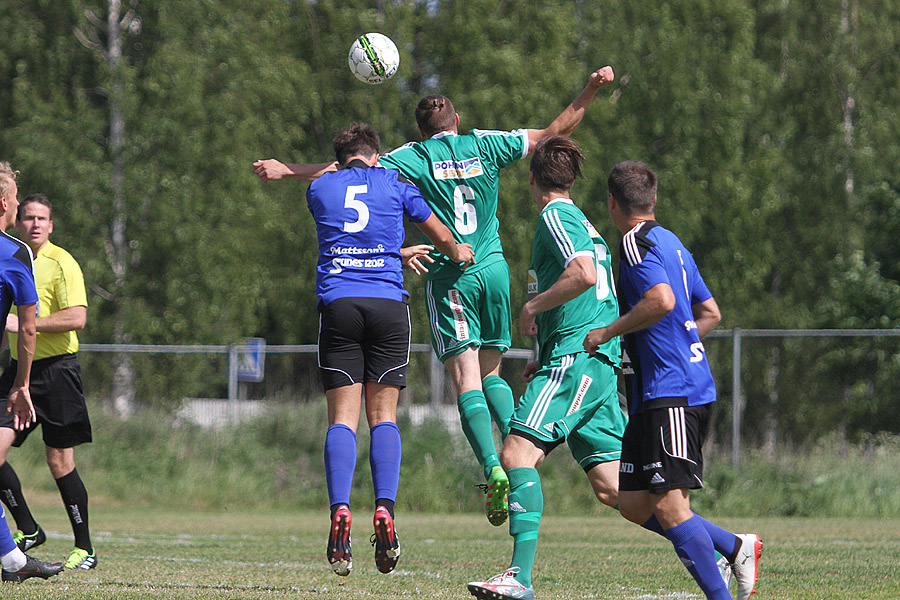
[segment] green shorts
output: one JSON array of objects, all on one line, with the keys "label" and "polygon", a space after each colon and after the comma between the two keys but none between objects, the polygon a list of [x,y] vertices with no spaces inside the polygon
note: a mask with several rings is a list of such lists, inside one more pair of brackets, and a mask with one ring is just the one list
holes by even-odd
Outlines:
[{"label": "green shorts", "polygon": [[460,353],[469,347],[482,348],[491,348],[506,352],[511,345],[509,287],[510,283],[509,267],[505,260],[499,260],[472,272],[467,270],[455,278],[429,280],[426,285],[427,310],[430,324],[432,345],[436,354],[441,361]]},{"label": "green shorts", "polygon": [[566,440],[575,459],[585,470],[599,463],[620,460],[622,439],[627,419],[620,406],[617,393],[617,377],[613,367],[599,358],[582,352],[555,358],[538,370],[516,407],[510,423],[511,432],[518,433],[534,442],[547,453]]}]

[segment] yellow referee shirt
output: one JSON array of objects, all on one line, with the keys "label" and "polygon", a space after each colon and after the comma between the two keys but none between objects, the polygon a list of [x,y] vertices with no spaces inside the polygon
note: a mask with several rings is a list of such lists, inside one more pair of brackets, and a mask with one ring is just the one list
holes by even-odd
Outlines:
[{"label": "yellow referee shirt", "polygon": [[[45,317],[64,309],[76,306],[87,306],[87,301],[83,274],[76,260],[65,250],[49,242],[34,257],[34,272],[39,301],[38,317]],[[37,333],[35,360],[61,355],[76,353],[79,347],[76,331],[61,333]],[[13,359],[17,359],[17,334],[8,334],[11,354]],[[16,308],[12,307],[11,312],[16,313]]]}]

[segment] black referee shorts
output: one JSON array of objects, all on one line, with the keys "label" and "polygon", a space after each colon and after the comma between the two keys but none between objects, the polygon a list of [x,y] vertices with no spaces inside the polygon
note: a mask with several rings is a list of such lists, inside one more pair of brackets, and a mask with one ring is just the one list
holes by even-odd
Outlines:
[{"label": "black referee shorts", "polygon": [[324,390],[328,390],[356,383],[375,382],[404,388],[406,384],[406,370],[409,360],[410,334],[410,321],[408,305],[404,302],[377,298],[342,298],[325,305],[319,303],[320,323],[318,346],[318,359]]},{"label": "black referee shorts", "polygon": [[[42,426],[43,440],[46,446],[59,449],[69,448],[92,441],[91,427],[84,395],[80,364],[75,353],[34,360],[31,371],[30,393],[37,417],[37,421],[24,431],[17,431],[13,446],[19,447],[38,425]],[[17,371],[17,361],[11,361],[0,377],[0,405],[4,405],[15,382]],[[14,428],[13,414],[5,414],[5,410],[0,410],[0,427]]]}]

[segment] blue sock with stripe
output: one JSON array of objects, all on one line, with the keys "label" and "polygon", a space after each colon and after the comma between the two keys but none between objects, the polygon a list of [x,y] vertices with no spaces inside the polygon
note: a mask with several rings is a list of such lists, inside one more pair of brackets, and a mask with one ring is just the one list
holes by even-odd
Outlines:
[{"label": "blue sock with stripe", "polygon": [[519,567],[519,571],[514,578],[527,588],[531,586],[532,571],[537,546],[539,526],[543,509],[543,499],[540,476],[535,468],[516,468],[507,471],[510,484],[509,499],[509,526],[510,534],[514,539],[513,554],[510,567]]},{"label": "blue sock with stripe", "polygon": [[693,577],[709,600],[733,600],[720,574],[715,560],[713,543],[711,539],[699,517],[694,516],[689,519],[665,531],[665,535],[672,543],[679,558]]},{"label": "blue sock with stripe", "polygon": [[355,432],[345,425],[341,424],[330,425],[327,431],[324,450],[324,459],[329,500],[330,505],[341,504],[349,505],[351,488],[356,465],[357,447],[357,440]]},{"label": "blue sock with stripe", "polygon": [[400,468],[402,455],[401,435],[396,423],[385,421],[377,424],[370,429],[370,462],[375,498],[395,501],[399,485]]}]

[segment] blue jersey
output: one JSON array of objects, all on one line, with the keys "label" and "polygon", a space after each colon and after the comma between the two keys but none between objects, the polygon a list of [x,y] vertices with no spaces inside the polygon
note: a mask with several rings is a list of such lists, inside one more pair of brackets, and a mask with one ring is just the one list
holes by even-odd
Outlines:
[{"label": "blue jersey", "polygon": [[624,310],[628,310],[639,302],[645,292],[656,285],[664,283],[670,286],[676,299],[675,308],[652,326],[623,336],[627,359],[623,360],[630,414],[642,412],[646,409],[707,404],[715,400],[716,390],[703,345],[699,337],[691,307],[712,298],[690,253],[676,236],[654,221],[646,221],[637,225],[624,236],[620,248],[621,266],[619,278],[621,290],[620,298],[625,300]]},{"label": "blue jersey", "polygon": [[307,194],[308,207],[316,223],[320,255],[317,265],[317,297],[326,304],[338,298],[352,297],[379,298],[403,301],[408,295],[403,286],[402,262],[400,250],[405,238],[403,219],[405,214],[411,222],[424,222],[432,213],[416,187],[400,178],[398,171],[369,167],[363,161],[353,160],[344,168],[320,177],[310,185]]},{"label": "blue jersey", "polygon": [[33,272],[33,259],[29,247],[23,242],[0,231],[0,315],[4,324],[12,305],[20,306],[38,303],[38,299]]}]

